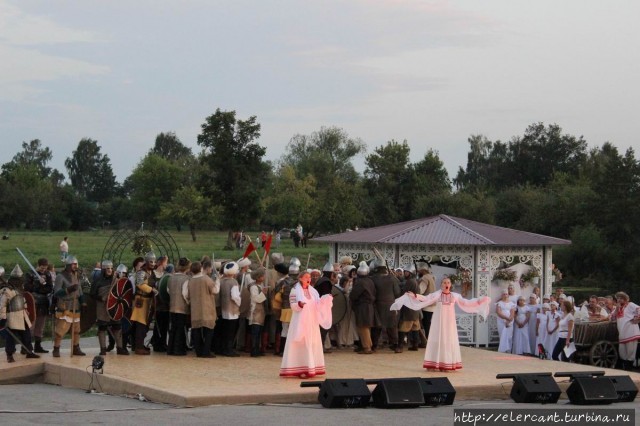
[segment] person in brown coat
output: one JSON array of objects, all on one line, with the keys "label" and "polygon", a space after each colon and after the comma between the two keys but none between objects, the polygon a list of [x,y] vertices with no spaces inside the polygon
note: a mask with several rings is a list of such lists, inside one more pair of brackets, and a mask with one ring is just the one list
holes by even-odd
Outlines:
[{"label": "person in brown coat", "polygon": [[193,345],[197,357],[206,358],[212,358],[216,356],[211,353],[211,342],[213,335],[213,331],[217,317],[214,295],[220,291],[220,286],[207,275],[203,273],[203,266],[206,268],[212,268],[209,260],[208,265],[204,265],[199,262],[193,262],[191,266],[191,271],[192,275],[186,287],[185,298],[190,304],[191,319],[192,331],[191,332]]},{"label": "person in brown coat", "polygon": [[[377,262],[376,260],[374,272],[371,278],[376,288],[376,309],[381,322],[381,327],[385,328],[387,333],[389,344],[389,348],[397,353],[402,352],[402,348],[398,348],[398,316],[396,311],[391,311],[390,308],[396,299],[402,294],[399,285],[399,281],[394,275],[390,274],[386,266]],[[382,331],[380,327],[377,327],[372,330],[372,348],[376,348]]]},{"label": "person in brown coat", "polygon": [[355,318],[357,330],[362,347],[356,350],[362,354],[373,354],[372,345],[371,328],[376,326],[375,315],[376,288],[372,280],[368,276],[369,272],[369,268],[365,261],[361,261],[357,272],[357,276],[353,284],[353,288],[350,295],[350,300]]},{"label": "person in brown coat", "polygon": [[169,338],[167,352],[168,355],[182,356],[186,355],[187,346],[186,345],[186,334],[187,318],[189,311],[189,307],[183,295],[183,290],[188,284],[191,262],[188,258],[184,257],[179,259],[177,268],[177,272],[170,277],[167,285],[170,298],[169,308],[170,314]]},{"label": "person in brown coat", "polygon": [[[416,351],[418,350],[419,341],[420,319],[420,311],[413,310],[405,306],[403,306],[400,311],[400,319],[398,331],[398,347],[399,351],[402,351],[404,344],[405,337],[408,337],[408,342],[409,350]],[[418,293],[419,288],[415,276],[415,268],[412,264],[409,268],[404,269],[405,285],[405,291],[407,292]]]}]

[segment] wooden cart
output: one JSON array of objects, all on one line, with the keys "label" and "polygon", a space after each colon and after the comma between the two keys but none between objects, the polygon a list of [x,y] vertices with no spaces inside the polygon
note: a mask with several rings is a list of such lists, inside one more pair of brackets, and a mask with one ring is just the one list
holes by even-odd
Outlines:
[{"label": "wooden cart", "polygon": [[616,322],[606,321],[593,322],[591,321],[575,321],[574,326],[574,340],[577,351],[577,356],[581,361],[591,365],[606,368],[615,368],[618,358],[618,334]]}]

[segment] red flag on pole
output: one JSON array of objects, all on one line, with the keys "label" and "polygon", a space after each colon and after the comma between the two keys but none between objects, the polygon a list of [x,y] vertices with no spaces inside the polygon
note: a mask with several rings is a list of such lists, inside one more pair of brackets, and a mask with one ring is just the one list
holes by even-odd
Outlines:
[{"label": "red flag on pole", "polygon": [[256,248],[253,243],[254,242],[249,242],[249,244],[246,249],[243,255],[244,258],[248,258],[251,253],[256,250]]},{"label": "red flag on pole", "polygon": [[269,234],[269,235],[265,244],[265,254],[267,254],[269,253],[272,241],[273,234]]}]

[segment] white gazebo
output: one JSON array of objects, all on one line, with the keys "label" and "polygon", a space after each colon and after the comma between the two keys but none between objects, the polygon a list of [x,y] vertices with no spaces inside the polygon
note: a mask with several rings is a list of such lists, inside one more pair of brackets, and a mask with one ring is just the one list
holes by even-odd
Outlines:
[{"label": "white gazebo", "polygon": [[[510,283],[492,280],[497,269],[508,269],[516,272],[516,277],[512,282],[518,293],[528,297],[534,286],[531,282],[520,282],[521,274],[534,268],[539,274],[542,294],[550,294],[554,275],[552,271],[552,246],[571,244],[568,240],[491,225],[445,215],[439,215],[422,219],[314,238],[313,242],[325,242],[330,244],[330,260],[335,261],[346,255],[357,261],[368,260],[375,258],[374,247],[382,254],[390,267],[406,267],[419,260],[425,260],[430,263],[438,281],[445,274],[458,274],[462,271],[465,278],[463,282],[455,283],[454,290],[462,293],[467,298],[489,296],[496,302],[502,288]],[[497,343],[498,338],[495,313],[485,322],[473,314],[467,314],[460,311],[457,316],[460,343],[472,345],[487,345]]]}]

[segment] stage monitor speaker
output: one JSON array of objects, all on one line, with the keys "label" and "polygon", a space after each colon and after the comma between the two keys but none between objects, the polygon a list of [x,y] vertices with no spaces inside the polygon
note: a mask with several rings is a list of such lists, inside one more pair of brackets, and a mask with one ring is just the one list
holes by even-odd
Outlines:
[{"label": "stage monitor speaker", "polygon": [[572,404],[583,405],[590,405],[609,404],[618,401],[618,394],[612,381],[607,377],[575,377],[571,384],[568,388],[566,392],[569,399]]},{"label": "stage monitor speaker", "polygon": [[431,406],[444,405],[452,405],[454,401],[456,393],[448,378],[444,377],[438,378],[420,378],[419,380],[422,390],[423,396],[425,401],[425,405]]},{"label": "stage monitor speaker", "polygon": [[322,384],[319,391],[318,399],[322,406],[326,408],[363,408],[369,405],[371,398],[371,393],[364,379],[326,379]]},{"label": "stage monitor speaker", "polygon": [[394,378],[390,379],[381,379],[372,393],[373,401],[373,406],[380,408],[411,408],[418,407],[425,404],[420,378]]},{"label": "stage monitor speaker", "polygon": [[630,402],[634,401],[638,393],[638,389],[632,379],[628,376],[605,376],[610,379],[614,386],[618,396],[618,402]]},{"label": "stage monitor speaker", "polygon": [[528,374],[525,373],[521,374],[515,374],[513,378],[514,382],[509,396],[517,403],[556,403],[561,395],[561,390],[551,375],[546,375]]}]

